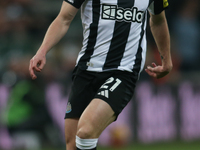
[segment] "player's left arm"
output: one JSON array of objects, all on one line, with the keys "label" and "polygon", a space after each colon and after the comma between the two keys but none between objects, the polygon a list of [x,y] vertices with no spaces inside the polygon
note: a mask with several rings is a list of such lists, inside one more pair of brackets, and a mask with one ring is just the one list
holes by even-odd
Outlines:
[{"label": "player's left arm", "polygon": [[161,56],[162,65],[157,65],[154,63],[152,63],[152,66],[146,66],[148,67],[144,70],[151,76],[157,78],[161,78],[168,74],[172,69],[173,66],[172,63],[170,49],[170,36],[167,21],[165,15],[165,11],[162,11],[160,14],[154,15],[150,13],[150,27],[152,34],[154,38],[160,54]]}]

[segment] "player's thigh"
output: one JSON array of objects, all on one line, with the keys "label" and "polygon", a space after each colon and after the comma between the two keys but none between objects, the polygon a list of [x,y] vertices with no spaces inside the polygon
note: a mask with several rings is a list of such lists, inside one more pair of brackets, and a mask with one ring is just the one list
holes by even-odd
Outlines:
[{"label": "player's thigh", "polygon": [[116,116],[116,119],[123,109],[124,109],[131,99],[134,93],[135,86],[137,79],[132,73],[119,71],[115,71],[112,75],[112,76],[107,79],[99,89],[97,92],[97,93],[94,98],[97,98],[102,100],[106,102],[111,107],[114,112]]},{"label": "player's thigh", "polygon": [[94,73],[92,73],[85,71],[79,69],[77,74],[74,76],[68,101],[65,117],[65,119],[68,118],[80,118],[81,115],[85,109],[94,97],[94,96],[96,93],[96,92],[93,87]]},{"label": "player's thigh", "polygon": [[81,116],[81,117],[78,124],[78,130],[77,135],[81,138],[98,138],[102,132],[108,125],[114,121],[116,117],[114,112],[108,103],[100,99],[93,99]]},{"label": "player's thigh", "polygon": [[72,147],[76,147],[75,144],[75,140],[77,129],[77,127],[79,119],[72,118],[68,118],[66,119],[65,120],[65,136],[67,147],[71,147],[69,148],[72,149]]}]

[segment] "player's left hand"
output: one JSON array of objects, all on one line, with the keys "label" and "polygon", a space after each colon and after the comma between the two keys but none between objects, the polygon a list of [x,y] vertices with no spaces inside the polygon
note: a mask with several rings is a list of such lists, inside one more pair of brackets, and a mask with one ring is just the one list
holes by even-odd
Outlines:
[{"label": "player's left hand", "polygon": [[145,70],[149,75],[153,77],[158,79],[164,77],[165,76],[171,71],[172,67],[166,67],[158,65],[158,66],[154,63],[152,63],[152,68],[151,66],[147,66],[147,68]]}]

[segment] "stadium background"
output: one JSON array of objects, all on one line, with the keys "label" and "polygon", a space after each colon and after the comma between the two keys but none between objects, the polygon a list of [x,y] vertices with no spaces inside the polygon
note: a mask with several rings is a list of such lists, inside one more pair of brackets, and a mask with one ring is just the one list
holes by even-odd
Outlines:
[{"label": "stadium background", "polygon": [[[0,150],[26,149],[51,150],[65,150],[63,119],[71,81],[71,75],[77,54],[80,50],[82,37],[82,29],[80,19],[80,13],[78,13],[71,25],[68,33],[52,51],[48,53],[47,60],[47,65],[36,81],[32,81],[29,76],[28,69],[29,61],[39,47],[41,43],[47,28],[58,13],[63,0],[1,0],[0,3]],[[196,150],[200,149],[200,74],[199,70],[200,56],[200,0],[169,0],[170,6],[166,12],[171,36],[171,48],[174,67],[171,73],[165,78],[158,80],[152,79],[143,71],[132,101],[119,117],[118,121],[106,129],[102,134],[99,140],[99,145],[101,150],[119,149],[130,150],[128,149],[142,150],[146,149],[153,150],[161,149],[182,150]],[[146,64],[150,64],[154,60],[158,63],[160,63],[159,55],[156,49],[154,41],[148,27],[147,31],[148,45],[147,59]]]}]

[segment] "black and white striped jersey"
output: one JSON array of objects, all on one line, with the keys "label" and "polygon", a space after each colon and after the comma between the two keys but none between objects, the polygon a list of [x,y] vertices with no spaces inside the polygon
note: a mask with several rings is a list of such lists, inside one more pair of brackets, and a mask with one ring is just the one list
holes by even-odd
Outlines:
[{"label": "black and white striped jersey", "polygon": [[153,14],[158,14],[162,12],[168,5],[168,0],[64,0],[72,5],[77,8],[81,8],[81,16],[83,28],[83,45],[77,59],[77,64],[80,68],[84,70],[100,72],[104,71],[113,70],[122,70],[132,72],[134,71],[138,73],[143,69],[145,63],[146,51],[146,36],[145,32],[147,23],[147,9]]}]

